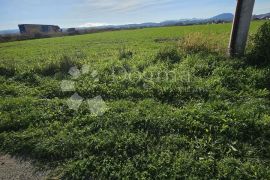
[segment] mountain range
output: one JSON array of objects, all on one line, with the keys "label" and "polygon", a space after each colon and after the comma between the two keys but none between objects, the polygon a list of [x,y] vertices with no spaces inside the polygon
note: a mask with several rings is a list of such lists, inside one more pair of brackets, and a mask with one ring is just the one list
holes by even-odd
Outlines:
[{"label": "mountain range", "polygon": [[232,13],[224,13],[213,17],[205,19],[196,19],[198,18],[188,19],[170,20],[165,21],[158,23],[152,22],[137,24],[116,25],[109,25],[96,27],[92,27],[92,28],[87,27],[77,28],[80,29],[122,29],[137,28],[156,27],[170,26],[174,26],[179,25],[177,26],[184,25],[200,24],[207,23],[221,21],[225,22],[229,22],[233,20],[234,16]]},{"label": "mountain range", "polygon": [[[173,26],[180,26],[198,24],[212,23],[225,22],[229,22],[233,21],[234,15],[231,13],[224,13],[213,17],[204,19],[199,19],[195,18],[191,19],[187,19],[171,20],[165,21],[158,23],[152,22],[137,24],[116,25],[110,25],[94,27],[86,27],[76,28],[78,31],[83,30],[97,30],[116,29],[114,30],[121,29],[141,28],[154,27]],[[15,30],[8,30],[0,31],[0,35],[7,34],[19,34],[19,30],[17,29],[13,29]],[[270,13],[266,14],[255,15],[254,14],[253,19],[264,19],[268,17],[270,17]],[[67,29],[63,29],[64,33]]]}]

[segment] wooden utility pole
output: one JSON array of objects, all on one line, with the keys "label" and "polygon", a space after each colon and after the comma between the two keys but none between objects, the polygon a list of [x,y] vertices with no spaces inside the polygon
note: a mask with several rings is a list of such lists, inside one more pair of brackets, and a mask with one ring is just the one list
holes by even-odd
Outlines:
[{"label": "wooden utility pole", "polygon": [[231,35],[231,38],[229,46],[229,54],[231,57],[240,56],[244,55],[250,25],[252,18],[253,10],[255,2],[255,0],[238,0],[234,19],[233,24]]}]

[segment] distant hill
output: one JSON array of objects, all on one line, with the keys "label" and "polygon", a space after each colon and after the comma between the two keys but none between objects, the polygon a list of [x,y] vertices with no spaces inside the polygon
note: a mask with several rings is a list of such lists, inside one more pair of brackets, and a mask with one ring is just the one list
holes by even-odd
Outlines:
[{"label": "distant hill", "polygon": [[270,18],[270,13],[265,13],[267,14],[255,15],[254,14],[253,19],[263,19]]},{"label": "distant hill", "polygon": [[228,21],[232,21],[234,17],[235,16],[231,13],[224,13],[219,15],[218,15],[211,18],[209,19],[212,20],[216,20],[219,21],[217,20]]},{"label": "distant hill", "polygon": [[[201,24],[205,23],[222,21],[225,22],[229,22],[233,20],[234,15],[231,13],[224,13],[210,18],[204,19],[196,19],[198,18],[188,19],[170,20],[165,21],[158,23],[151,22],[138,24],[133,24],[119,25],[115,25],[103,26],[92,28],[93,29],[103,29],[110,28],[117,29],[136,28],[154,27],[173,26],[179,25],[177,26],[184,25]],[[85,29],[84,27],[83,29]]]}]

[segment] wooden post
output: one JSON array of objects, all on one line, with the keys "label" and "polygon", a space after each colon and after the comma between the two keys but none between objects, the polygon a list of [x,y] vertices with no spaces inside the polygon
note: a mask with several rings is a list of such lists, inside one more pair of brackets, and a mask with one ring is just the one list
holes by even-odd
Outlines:
[{"label": "wooden post", "polygon": [[232,29],[230,42],[229,47],[229,54],[231,57],[240,56],[244,55],[248,36],[249,29],[252,18],[253,10],[255,2],[255,0],[238,0]]}]

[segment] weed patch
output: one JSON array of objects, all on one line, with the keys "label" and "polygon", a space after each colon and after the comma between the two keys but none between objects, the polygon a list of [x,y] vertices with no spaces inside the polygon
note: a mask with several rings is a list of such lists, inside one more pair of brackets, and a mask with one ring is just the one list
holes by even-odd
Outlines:
[{"label": "weed patch", "polygon": [[125,48],[127,47],[123,47],[119,49],[119,55],[118,56],[120,60],[125,59],[131,59],[133,56],[133,52],[129,49]]},{"label": "weed patch", "polygon": [[43,66],[43,67],[36,71],[42,75],[47,76],[53,76],[58,73],[64,74],[68,74],[70,68],[74,67],[78,67],[79,64],[74,60],[70,57],[65,55],[63,56],[62,56],[59,62],[52,62]]},{"label": "weed patch", "polygon": [[175,47],[166,47],[161,49],[160,49],[156,56],[156,60],[160,60],[160,61],[172,63],[172,64],[180,62],[181,58],[180,53],[178,51]]},{"label": "weed patch", "polygon": [[14,67],[10,66],[9,67],[5,66],[0,66],[0,76],[2,76],[11,77],[15,75],[16,71]]}]

